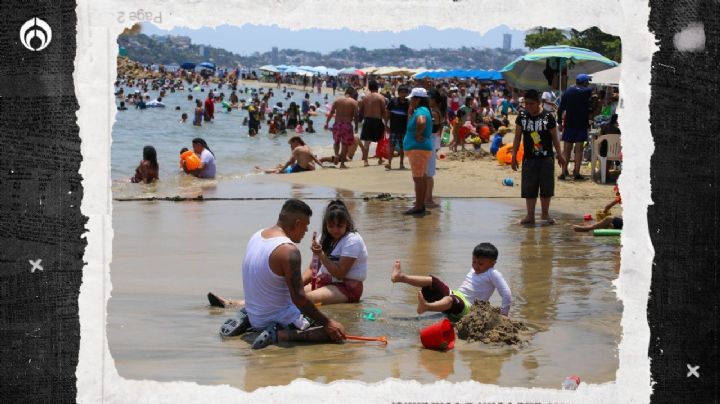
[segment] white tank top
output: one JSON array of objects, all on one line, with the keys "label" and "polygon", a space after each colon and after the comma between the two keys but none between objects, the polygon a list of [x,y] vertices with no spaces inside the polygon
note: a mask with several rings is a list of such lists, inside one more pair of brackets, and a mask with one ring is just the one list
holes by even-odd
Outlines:
[{"label": "white tank top", "polygon": [[295,244],[286,236],[267,238],[262,238],[260,230],[253,235],[248,243],[242,267],[244,293],[246,308],[251,325],[255,328],[264,328],[272,322],[276,322],[286,326],[297,321],[301,314],[299,310],[293,303],[284,277],[273,273],[269,265],[269,258],[273,251],[282,244]]}]

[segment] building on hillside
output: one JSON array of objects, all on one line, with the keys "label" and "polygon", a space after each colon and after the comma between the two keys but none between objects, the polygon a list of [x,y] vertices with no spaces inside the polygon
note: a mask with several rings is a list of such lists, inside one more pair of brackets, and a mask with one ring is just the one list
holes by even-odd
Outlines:
[{"label": "building on hillside", "polygon": [[272,47],[271,62],[272,65],[278,65],[280,64],[279,59],[279,54],[278,47]]},{"label": "building on hillside", "polygon": [[511,45],[512,35],[510,34],[503,34],[503,45],[502,49],[506,51],[510,50],[511,49]]}]

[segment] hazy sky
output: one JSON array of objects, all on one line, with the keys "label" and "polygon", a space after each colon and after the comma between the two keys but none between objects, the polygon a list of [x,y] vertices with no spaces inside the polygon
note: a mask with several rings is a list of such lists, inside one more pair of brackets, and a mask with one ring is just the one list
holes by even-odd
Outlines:
[{"label": "hazy sky", "polygon": [[363,47],[369,49],[388,48],[402,44],[414,49],[424,49],[430,47],[445,47],[458,48],[463,46],[480,48],[487,47],[491,48],[502,47],[502,34],[507,33],[512,34],[511,49],[524,48],[524,31],[512,30],[503,25],[493,28],[484,35],[471,31],[457,29],[443,30],[427,27],[395,33],[387,31],[373,32],[352,31],[348,29],[331,30],[327,29],[308,29],[296,31],[275,26],[244,25],[240,27],[225,25],[214,28],[191,29],[179,27],[169,31],[159,29],[152,24],[144,23],[142,32],[148,35],[165,35],[169,34],[189,36],[194,44],[202,44],[225,49],[241,55],[270,51],[273,46],[283,49],[297,49],[327,53],[352,46]]}]

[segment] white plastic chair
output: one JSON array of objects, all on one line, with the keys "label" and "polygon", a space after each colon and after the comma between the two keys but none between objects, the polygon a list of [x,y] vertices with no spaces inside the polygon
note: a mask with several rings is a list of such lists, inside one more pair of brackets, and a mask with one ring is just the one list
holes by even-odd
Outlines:
[{"label": "white plastic chair", "polygon": [[[593,146],[593,150],[596,157],[600,162],[600,174],[602,183],[606,183],[607,160],[620,160],[621,150],[621,146],[620,135],[616,134],[608,134],[606,135],[601,135],[594,139]],[[607,150],[603,157],[601,147],[604,141],[607,145]],[[593,164],[594,166],[595,161],[594,159]]]}]

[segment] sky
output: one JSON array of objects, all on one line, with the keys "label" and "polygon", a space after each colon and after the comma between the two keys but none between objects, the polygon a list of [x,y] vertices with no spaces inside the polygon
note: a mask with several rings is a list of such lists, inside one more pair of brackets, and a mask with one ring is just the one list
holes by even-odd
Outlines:
[{"label": "sky", "polygon": [[150,23],[143,23],[142,32],[147,35],[178,35],[189,36],[194,44],[202,44],[224,49],[243,56],[257,52],[264,53],[276,46],[280,49],[299,49],[307,51],[316,51],[326,54],[332,51],[347,48],[351,46],[363,47],[367,49],[390,48],[402,45],[415,49],[440,48],[459,48],[463,46],[480,48],[487,47],[491,48],[502,47],[502,37],[504,33],[512,34],[511,49],[524,48],[524,31],[512,30],[503,25],[491,29],[484,35],[471,31],[457,29],[439,30],[429,27],[421,27],[416,29],[394,33],[389,31],[370,32],[354,31],[347,29],[330,30],[326,29],[307,29],[296,31],[275,26],[260,26],[247,24],[239,27],[224,25],[214,28],[191,29],[187,28],[175,28],[169,31],[159,29]]}]

